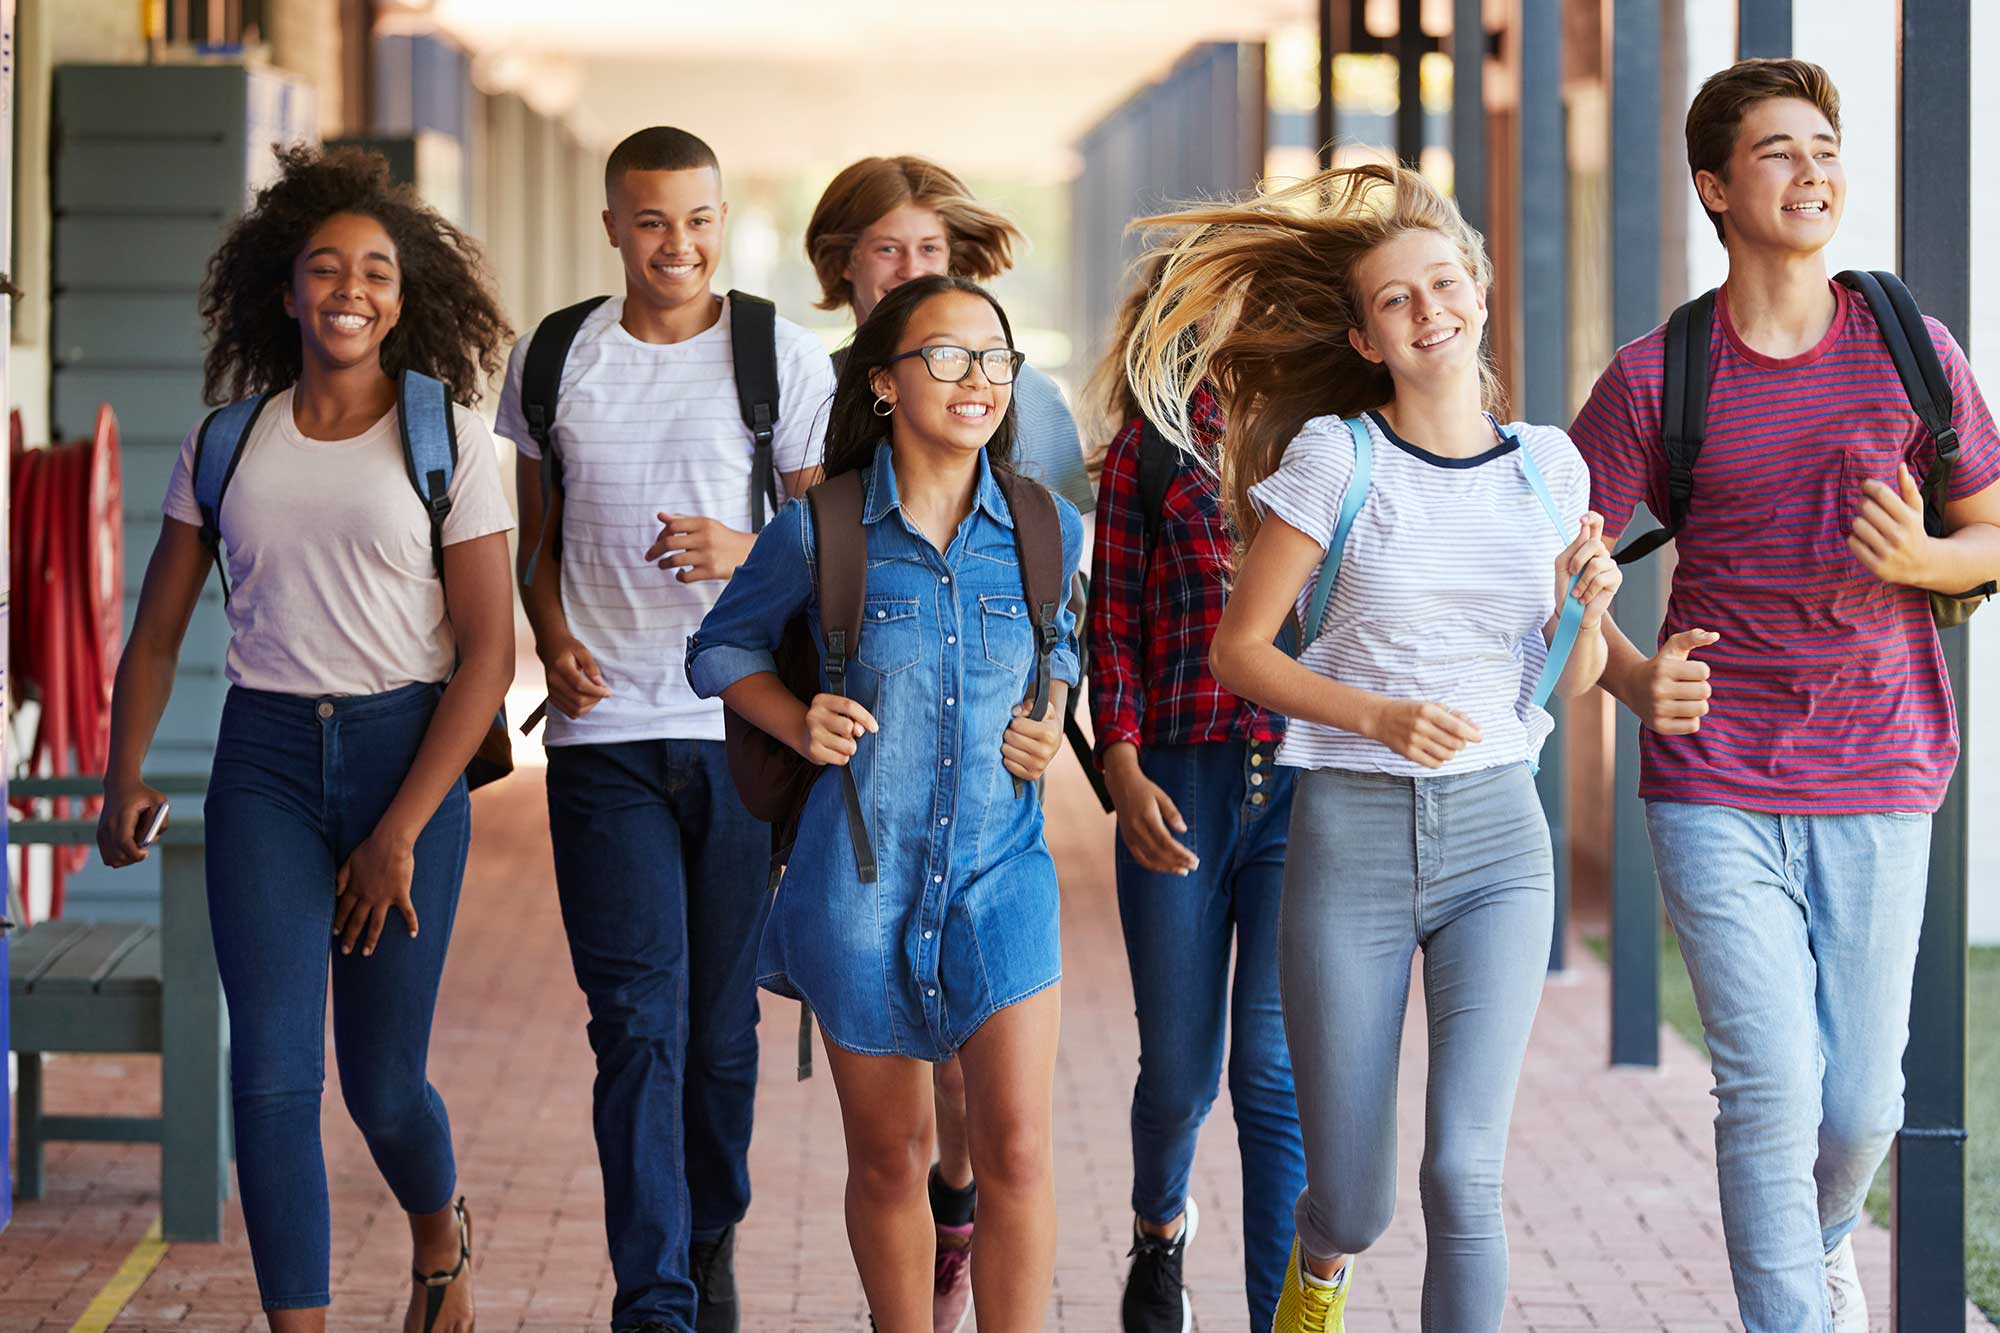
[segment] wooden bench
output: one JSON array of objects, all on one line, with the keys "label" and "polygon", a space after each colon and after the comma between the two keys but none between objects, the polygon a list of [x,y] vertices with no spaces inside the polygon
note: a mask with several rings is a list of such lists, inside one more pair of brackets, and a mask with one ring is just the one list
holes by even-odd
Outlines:
[{"label": "wooden bench", "polygon": [[[221,1238],[222,1210],[230,1188],[229,1112],[224,1011],[207,910],[200,794],[202,779],[155,783],[175,799],[172,821],[152,853],[160,858],[162,894],[160,924],[53,920],[14,934],[10,941],[11,1046],[18,1056],[16,1194],[25,1200],[41,1197],[44,1145],[51,1141],[158,1142],[161,1146],[162,1235],[169,1241],[215,1241]],[[162,1055],[162,1115],[155,1117],[108,1115],[49,1116],[42,1112],[43,1055],[65,1053],[156,1052]],[[94,820],[25,820],[9,824],[9,840],[16,845],[95,845]],[[97,790],[95,779],[42,779],[11,782],[14,797],[72,795]]]}]

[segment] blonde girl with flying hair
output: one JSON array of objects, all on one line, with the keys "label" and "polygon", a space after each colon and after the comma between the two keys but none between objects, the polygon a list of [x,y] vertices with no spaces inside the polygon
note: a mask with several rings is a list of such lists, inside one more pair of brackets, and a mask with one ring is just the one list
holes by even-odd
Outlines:
[{"label": "blonde girl with flying hair", "polygon": [[[1397,1062],[1414,954],[1422,950],[1430,1058],[1421,1189],[1428,1244],[1421,1327],[1434,1333],[1480,1333],[1501,1327],[1508,1280],[1501,1169],[1518,1077],[1541,988],[1552,917],[1552,853],[1531,770],[1554,722],[1542,706],[1551,690],[1575,696],[1594,685],[1606,657],[1601,622],[1620,580],[1588,506],[1588,472],[1562,429],[1496,420],[1497,384],[1482,350],[1491,273],[1480,238],[1431,184],[1411,169],[1371,165],[1333,171],[1235,203],[1196,208],[1138,224],[1174,228],[1164,272],[1130,345],[1128,368],[1141,408],[1182,443],[1190,439],[1189,391],[1206,380],[1226,415],[1217,467],[1226,508],[1245,545],[1210,655],[1221,686],[1290,720],[1276,762],[1298,771],[1277,935],[1279,984],[1305,1150],[1306,1184],[1295,1205],[1296,1235],[1273,1329],[1341,1331],[1355,1256],[1382,1235],[1395,1205]],[[1306,645],[1296,658],[1275,643],[1291,623]]]}]

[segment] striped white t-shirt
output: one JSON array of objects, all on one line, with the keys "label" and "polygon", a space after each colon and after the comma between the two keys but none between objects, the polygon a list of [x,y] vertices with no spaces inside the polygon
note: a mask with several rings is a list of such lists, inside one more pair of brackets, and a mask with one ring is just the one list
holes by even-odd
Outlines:
[{"label": "striped white t-shirt", "polygon": [[[1373,483],[1350,531],[1320,634],[1301,655],[1303,665],[1343,684],[1398,699],[1435,701],[1471,716],[1485,738],[1433,771],[1361,735],[1306,721],[1291,721],[1276,759],[1293,767],[1382,772],[1409,776],[1476,771],[1535,758],[1554,724],[1549,714],[1528,702],[1548,652],[1542,629],[1555,609],[1555,559],[1574,536],[1590,495],[1587,468],[1560,428],[1519,423],[1507,428],[1519,438],[1471,458],[1442,458],[1394,436],[1372,413]],[[1324,416],[1310,420],[1288,446],[1276,473],[1250,488],[1261,513],[1284,520],[1324,547],[1331,539],[1356,455],[1346,422]],[[1527,481],[1518,449],[1530,450],[1564,518],[1565,531],[1557,532]],[[1297,601],[1302,617],[1312,591],[1311,579]]]},{"label": "striped white t-shirt", "polygon": [[[590,312],[566,358],[552,431],[564,474],[561,599],[571,631],[595,657],[611,695],[579,720],[550,711],[545,742],[558,745],[657,739],[723,739],[722,705],[695,697],[684,675],[685,643],[717,600],[723,582],[684,583],[643,557],[659,533],[658,512],[700,515],[748,532],[753,441],[741,418],[734,378],[727,302],[715,326],[675,345],[646,343],[621,326],[622,298],[614,297]],[[834,378],[825,347],[816,335],[781,317],[775,322],[780,402],[773,452],[780,475],[819,464]],[[513,349],[495,431],[515,441],[526,467],[541,457],[521,410],[521,379],[528,337]]]}]

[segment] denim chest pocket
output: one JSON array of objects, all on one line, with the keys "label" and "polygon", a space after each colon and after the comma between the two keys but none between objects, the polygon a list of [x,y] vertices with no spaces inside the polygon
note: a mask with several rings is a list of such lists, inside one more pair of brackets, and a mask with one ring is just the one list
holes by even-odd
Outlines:
[{"label": "denim chest pocket", "polygon": [[1034,658],[1034,633],[1025,600],[1018,594],[990,594],[979,597],[985,656],[990,663],[1016,673],[1025,671]]},{"label": "denim chest pocket", "polygon": [[855,655],[857,662],[884,676],[893,675],[915,665],[921,656],[921,626],[918,599],[869,598],[865,601],[859,642]]}]

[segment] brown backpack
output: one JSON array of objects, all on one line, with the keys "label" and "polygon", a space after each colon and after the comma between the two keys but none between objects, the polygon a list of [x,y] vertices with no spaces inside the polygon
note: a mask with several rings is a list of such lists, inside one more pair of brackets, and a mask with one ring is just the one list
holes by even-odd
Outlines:
[{"label": "brown backpack", "polygon": [[[808,491],[816,555],[817,591],[825,643],[815,645],[803,610],[788,623],[775,653],[778,677],[798,698],[809,702],[820,690],[821,648],[828,690],[845,695],[847,665],[862,642],[867,560],[865,529],[862,522],[866,476],[859,470],[835,476]],[[1062,542],[1059,516],[1051,493],[1040,484],[1003,470],[994,473],[1011,510],[1025,599],[1036,635],[1035,690],[1031,716],[1045,717],[1050,697],[1050,658],[1059,643],[1057,614],[1068,593],[1062,575]],[[754,726],[734,711],[725,709],[726,753],[731,776],[749,812],[772,825],[771,885],[775,885],[792,847],[806,798],[822,771],[786,743]],[[847,820],[860,881],[874,883],[878,867],[851,766],[840,766]],[[1026,784],[1016,780],[1017,797],[1026,793]]]}]

